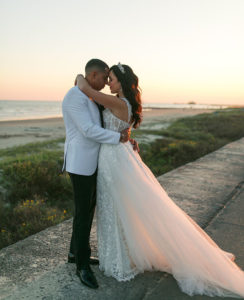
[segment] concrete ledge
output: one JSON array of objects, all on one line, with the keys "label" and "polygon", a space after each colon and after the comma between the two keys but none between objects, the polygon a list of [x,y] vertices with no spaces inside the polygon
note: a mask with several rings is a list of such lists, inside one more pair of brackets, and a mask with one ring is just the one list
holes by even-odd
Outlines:
[{"label": "concrete ledge", "polygon": [[[104,276],[96,267],[94,268],[100,287],[96,292],[81,285],[75,274],[75,265],[67,264],[66,260],[71,232],[72,219],[55,226],[51,227],[1,250],[0,255],[0,299],[109,299],[121,299],[132,300],[142,299],[146,300],[159,299],[192,299],[180,291],[174,279],[169,274],[158,272],[147,272],[138,276],[130,282],[120,283],[113,279]],[[244,212],[244,138],[229,144],[218,150],[199,159],[194,162],[187,164],[157,178],[171,198],[208,232],[221,247],[236,254],[238,263],[243,269],[244,265]],[[94,222],[92,230],[91,241],[93,254],[96,255],[97,250],[96,237],[96,223]],[[196,296],[193,299],[213,299],[208,297]]]}]

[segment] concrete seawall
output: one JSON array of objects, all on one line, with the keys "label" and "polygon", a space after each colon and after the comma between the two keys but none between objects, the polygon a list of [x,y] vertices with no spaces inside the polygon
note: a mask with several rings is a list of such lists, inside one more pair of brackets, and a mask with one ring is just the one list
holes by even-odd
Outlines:
[{"label": "concrete seawall", "polygon": [[[27,238],[0,251],[0,299],[95,299],[142,300],[175,299],[216,299],[203,296],[189,297],[181,292],[172,276],[161,272],[146,272],[138,276],[130,282],[120,283],[113,279],[105,276],[99,271],[98,267],[93,267],[100,286],[98,290],[92,290],[82,285],[75,273],[75,265],[66,263],[72,220],[69,220]],[[206,230],[209,235],[214,239],[221,248],[236,255],[236,263],[244,269],[244,138],[224,146],[220,149],[197,160],[158,177],[159,181],[172,199],[202,227]],[[91,238],[92,251],[95,256],[97,252],[96,243],[96,225],[94,221]]]}]

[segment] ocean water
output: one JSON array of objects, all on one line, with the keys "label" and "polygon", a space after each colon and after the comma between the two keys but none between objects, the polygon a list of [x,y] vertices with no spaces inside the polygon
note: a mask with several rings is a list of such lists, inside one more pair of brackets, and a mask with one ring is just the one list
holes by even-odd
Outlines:
[{"label": "ocean water", "polygon": [[62,117],[62,103],[59,101],[30,101],[0,100],[0,121],[13,120],[37,119],[57,117]]},{"label": "ocean water", "polygon": [[[57,117],[62,117],[62,102],[58,101],[28,101],[6,100],[0,100],[0,121],[15,120],[35,119],[39,119]],[[220,105],[214,105],[192,104],[177,104],[155,103],[146,103],[142,105],[144,110],[149,110],[155,108],[180,108],[203,109],[219,109],[226,108],[226,106]]]}]

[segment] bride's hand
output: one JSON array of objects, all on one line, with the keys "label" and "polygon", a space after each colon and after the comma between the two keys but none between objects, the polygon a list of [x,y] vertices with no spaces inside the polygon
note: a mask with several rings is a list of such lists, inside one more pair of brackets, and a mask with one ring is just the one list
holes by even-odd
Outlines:
[{"label": "bride's hand", "polygon": [[133,150],[138,152],[139,153],[140,152],[139,145],[137,141],[133,139],[129,139],[130,142],[133,147]]},{"label": "bride's hand", "polygon": [[76,76],[75,83],[73,84],[77,85],[78,85],[78,86],[81,90],[86,87],[90,85],[88,83],[87,81],[82,74],[79,74]]},{"label": "bride's hand", "polygon": [[75,79],[74,84],[75,87],[77,84],[77,80],[78,76],[81,76],[79,75],[84,76],[82,74],[78,74]]}]

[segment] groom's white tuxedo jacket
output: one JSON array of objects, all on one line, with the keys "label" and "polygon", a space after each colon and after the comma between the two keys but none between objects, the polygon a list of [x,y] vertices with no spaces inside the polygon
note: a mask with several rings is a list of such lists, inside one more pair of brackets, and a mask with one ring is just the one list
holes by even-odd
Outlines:
[{"label": "groom's white tuxedo jacket", "polygon": [[100,114],[97,105],[93,102],[76,86],[68,91],[64,98],[62,105],[62,109],[66,132],[66,139],[64,149],[64,161],[63,170],[72,173],[82,175],[92,175],[95,171],[97,167],[99,150],[101,143],[118,144],[120,137],[120,133],[104,129],[101,127]]}]

